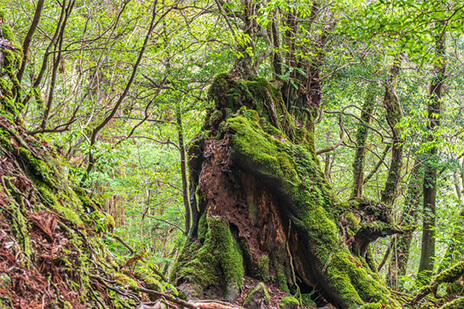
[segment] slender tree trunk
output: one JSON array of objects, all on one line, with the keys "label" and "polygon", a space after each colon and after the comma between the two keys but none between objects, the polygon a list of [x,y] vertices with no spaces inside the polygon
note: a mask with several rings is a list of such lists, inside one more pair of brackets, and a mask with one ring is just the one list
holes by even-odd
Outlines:
[{"label": "slender tree trunk", "polygon": [[22,62],[21,67],[17,75],[18,81],[21,82],[27,63],[29,55],[29,48],[32,41],[33,36],[39,23],[42,13],[44,2],[46,0],[38,0],[37,5],[34,16],[32,22],[25,39],[22,46],[23,52],[24,57]]},{"label": "slender tree trunk", "polygon": [[[462,192],[462,175],[464,175],[464,172],[463,174],[461,170],[459,174],[456,170],[453,174],[454,179],[454,183],[456,192],[456,194],[461,205],[464,205],[464,200]],[[458,159],[456,158],[458,161],[458,165],[460,168],[461,169],[461,164],[460,164]]]},{"label": "slender tree trunk", "polygon": [[272,63],[273,70],[275,75],[275,79],[277,80],[279,79],[278,75],[283,75],[283,58],[280,49],[281,44],[280,43],[279,31],[278,26],[279,28],[279,23],[277,15],[277,11],[274,16],[273,20],[271,23],[271,32],[270,36],[272,40],[273,44]]},{"label": "slender tree trunk", "polygon": [[[387,113],[387,121],[391,129],[393,138],[392,153],[391,162],[387,179],[381,198],[383,204],[384,221],[391,225],[393,222],[391,215],[391,208],[395,198],[401,174],[403,148],[399,130],[397,125],[401,119],[402,115],[401,107],[395,89],[396,80],[400,71],[401,56],[395,58],[394,63],[387,76],[385,83],[385,94],[383,104]],[[369,244],[372,240],[372,231],[370,229],[360,229],[355,236],[355,240],[354,251],[356,255],[366,258],[372,270],[378,269],[373,263],[373,259],[369,258],[370,253]]]},{"label": "slender tree trunk", "polygon": [[464,174],[460,163],[460,174],[454,171],[454,183],[457,197],[460,203],[460,209],[459,213],[457,217],[457,221],[454,225],[454,228],[450,244],[449,244],[444,256],[444,260],[439,267],[439,271],[445,270],[443,269],[457,262],[463,258],[464,254],[464,233],[461,226],[464,226],[464,204],[462,192],[462,182]]},{"label": "slender tree trunk", "polygon": [[366,148],[368,133],[368,126],[371,122],[372,117],[372,113],[374,109],[375,103],[375,86],[372,82],[367,88],[367,92],[366,99],[362,107],[361,120],[358,125],[358,128],[356,136],[356,142],[357,146],[354,160],[353,165],[353,189],[351,194],[351,198],[357,198],[362,197],[362,192],[364,181],[364,171],[366,155]]},{"label": "slender tree trunk", "polygon": [[417,212],[422,192],[422,187],[423,175],[420,164],[421,160],[419,157],[416,157],[409,181],[406,198],[404,202],[404,207],[400,216],[401,220],[399,223],[402,226],[405,233],[401,235],[397,235],[392,238],[392,257],[389,266],[386,280],[388,285],[393,289],[398,290],[398,278],[405,275],[409,257],[410,246],[415,228],[414,224],[417,217]]},{"label": "slender tree trunk", "polygon": [[[55,89],[58,68],[60,64],[60,60],[62,56],[62,45],[63,43],[65,30],[69,16],[70,16],[74,6],[75,2],[74,0],[71,0],[67,6],[65,11],[65,15],[63,21],[57,43],[54,47],[54,54],[52,58],[52,72],[49,90],[48,97],[44,112],[43,118],[40,127],[41,130],[44,130],[47,125],[49,119],[52,106]],[[63,6],[65,5],[66,1],[63,1]]]},{"label": "slender tree trunk", "polygon": [[393,146],[392,144],[392,154],[390,167],[385,187],[381,196],[381,201],[387,205],[387,207],[391,207],[397,194],[397,190],[401,175],[402,162],[403,156],[403,139],[400,138],[400,130],[397,126],[403,116],[399,100],[396,94],[395,87],[396,80],[400,71],[400,67],[402,59],[402,54],[399,57],[395,58],[394,63],[388,74],[385,84],[385,95],[383,103],[387,113],[387,121],[391,129]]},{"label": "slender tree trunk", "polygon": [[254,15],[252,9],[253,3],[249,0],[243,0],[243,5],[244,9],[243,13],[244,17],[244,24],[243,33],[246,39],[239,43],[237,48],[239,53],[235,65],[235,74],[246,79],[250,78],[255,74],[252,71],[252,58],[251,54],[253,54],[255,49],[254,43],[255,39],[255,34]]},{"label": "slender tree trunk", "polygon": [[189,193],[187,177],[187,168],[185,150],[183,130],[182,117],[182,111],[179,103],[178,103],[176,120],[177,118],[178,142],[181,161],[180,159],[181,170],[182,188],[182,194],[185,211],[185,224],[184,235],[186,236],[190,233],[191,215],[189,199]]},{"label": "slender tree trunk", "polygon": [[[435,239],[436,205],[437,179],[437,147],[432,147],[428,153],[430,157],[425,163],[425,170],[423,188],[423,225],[421,254],[419,268],[419,273],[433,271],[435,254]],[[427,123],[428,141],[432,143],[435,139],[434,135],[436,130],[439,125],[439,120],[441,109],[441,101],[446,69],[445,58],[445,34],[440,31],[437,35],[436,44],[436,53],[439,58],[438,62],[434,65],[434,75],[430,87],[430,95],[428,108],[428,119]],[[442,26],[441,22],[439,25]]]}]

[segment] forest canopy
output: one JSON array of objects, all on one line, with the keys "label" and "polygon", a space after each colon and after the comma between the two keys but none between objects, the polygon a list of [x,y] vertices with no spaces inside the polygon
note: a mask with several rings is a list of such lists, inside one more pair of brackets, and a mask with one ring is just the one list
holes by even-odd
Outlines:
[{"label": "forest canopy", "polygon": [[373,1],[135,0],[0,0],[0,308],[281,308],[460,308],[464,306],[464,205],[463,40],[464,5],[458,1]]}]

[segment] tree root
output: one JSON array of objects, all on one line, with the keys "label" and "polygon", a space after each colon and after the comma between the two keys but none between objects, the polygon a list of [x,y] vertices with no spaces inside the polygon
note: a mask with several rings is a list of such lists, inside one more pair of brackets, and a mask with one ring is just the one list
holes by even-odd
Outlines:
[{"label": "tree root", "polygon": [[[139,292],[154,296],[158,299],[162,299],[190,309],[197,309],[200,308],[191,303],[164,293],[144,288],[140,287],[134,288],[136,287],[131,287],[135,292]],[[126,291],[110,286],[104,279],[100,277],[95,275],[91,275],[90,277],[97,280],[106,287],[116,292],[121,295],[132,298],[135,296]],[[137,302],[141,303],[140,300]]]},{"label": "tree root", "polygon": [[191,300],[193,301],[189,301],[194,304],[200,309],[238,309],[243,307],[233,305],[229,303],[216,300]]},{"label": "tree root", "polygon": [[[450,268],[438,274],[430,285],[425,286],[421,288],[418,294],[415,298],[410,301],[409,305],[415,305],[426,296],[432,293],[436,296],[437,290],[440,284],[445,283],[451,283],[455,281],[461,277],[464,273],[464,261],[456,264]],[[452,308],[450,307],[445,307],[448,305],[446,304],[441,308]]]}]

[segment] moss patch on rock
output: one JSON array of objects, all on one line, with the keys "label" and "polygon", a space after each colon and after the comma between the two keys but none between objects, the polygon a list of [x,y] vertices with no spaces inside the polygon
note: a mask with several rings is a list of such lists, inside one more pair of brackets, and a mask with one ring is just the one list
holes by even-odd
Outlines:
[{"label": "moss patch on rock", "polygon": [[280,300],[279,305],[282,309],[297,309],[299,306],[299,302],[296,298],[291,296],[287,296]]},{"label": "moss patch on rock", "polygon": [[261,308],[262,305],[267,306],[270,304],[270,296],[264,283],[260,281],[256,286],[248,295],[243,304],[244,307],[252,309],[257,308]]}]

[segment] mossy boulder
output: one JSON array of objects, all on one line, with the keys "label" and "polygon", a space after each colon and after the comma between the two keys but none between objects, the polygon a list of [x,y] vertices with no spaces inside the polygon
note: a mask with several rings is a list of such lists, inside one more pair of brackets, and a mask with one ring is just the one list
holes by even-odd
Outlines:
[{"label": "mossy boulder", "polygon": [[260,281],[256,286],[248,295],[243,304],[243,306],[247,309],[263,309],[267,308],[270,304],[270,296],[264,283]]},{"label": "mossy boulder", "polygon": [[291,296],[287,296],[280,300],[279,305],[281,309],[295,309],[299,308],[299,302],[296,298]]}]

